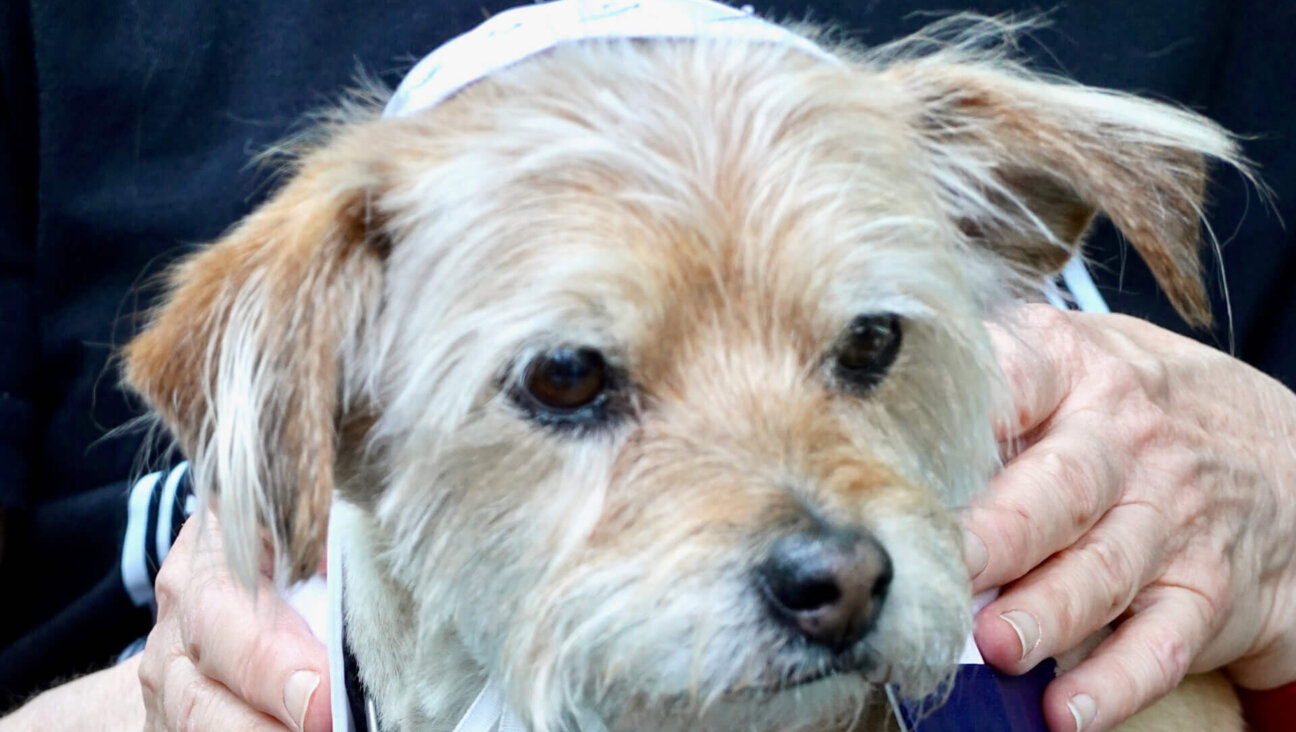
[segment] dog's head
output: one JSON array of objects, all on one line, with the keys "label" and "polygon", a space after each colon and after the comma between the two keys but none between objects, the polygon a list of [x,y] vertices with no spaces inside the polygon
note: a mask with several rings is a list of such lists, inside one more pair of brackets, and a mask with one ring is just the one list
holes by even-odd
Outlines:
[{"label": "dog's head", "polygon": [[946,678],[968,631],[968,586],[951,508],[965,503],[998,464],[991,422],[1003,390],[982,323],[998,302],[1031,292],[1073,256],[1093,215],[1106,214],[1148,262],[1179,311],[1196,323],[1209,319],[1196,256],[1206,156],[1233,159],[1230,141],[1206,120],[1152,102],[1031,78],[1001,63],[945,51],[923,56],[881,51],[837,67],[778,44],[614,41],[569,45],[517,65],[412,118],[356,120],[302,158],[288,185],[226,237],[176,268],[169,299],[127,351],[128,381],[154,405],[192,460],[198,485],[216,495],[235,566],[249,574],[267,529],[284,577],[308,575],[318,563],[332,491],[372,513],[391,578],[416,601],[418,634],[448,628],[509,693],[535,729],[552,728],[580,708],[610,717],[641,704],[734,708],[774,699],[853,699],[881,678],[922,696]]}]

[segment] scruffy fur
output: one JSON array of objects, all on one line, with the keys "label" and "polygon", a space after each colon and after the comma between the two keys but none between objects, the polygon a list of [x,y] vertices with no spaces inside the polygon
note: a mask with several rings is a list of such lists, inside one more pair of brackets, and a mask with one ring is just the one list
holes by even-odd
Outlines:
[{"label": "scruffy fur", "polygon": [[[385,729],[450,729],[488,674],[504,685],[511,706],[535,732],[572,729],[836,729],[872,726],[884,679],[914,698],[942,690],[970,628],[969,588],[951,508],[966,504],[999,465],[991,420],[1005,416],[1002,383],[982,324],[1003,303],[1030,296],[1073,255],[1094,215],[1111,217],[1189,321],[1209,320],[1196,254],[1207,157],[1238,163],[1231,140],[1208,120],[1164,105],[1033,76],[973,42],[934,45],[912,40],[861,54],[843,48],[839,67],[776,44],[703,41],[582,41],[519,63],[408,119],[356,113],[301,158],[290,181],[262,208],[174,271],[169,298],[126,352],[127,381],[150,401],[190,457],[198,487],[217,502],[234,568],[251,577],[268,533],[282,581],[306,576],[319,564],[330,509],[344,525],[350,638]],[[774,540],[815,520],[870,531],[891,554],[895,577],[875,629],[848,652],[859,671],[784,690],[787,682],[826,667],[831,659],[767,617],[749,575]],[[532,421],[507,396],[534,354],[569,345],[598,348],[629,383],[627,417],[598,430],[557,431]],[[836,382],[827,357],[854,316],[895,312],[904,322],[903,350],[884,381],[863,395]]]}]

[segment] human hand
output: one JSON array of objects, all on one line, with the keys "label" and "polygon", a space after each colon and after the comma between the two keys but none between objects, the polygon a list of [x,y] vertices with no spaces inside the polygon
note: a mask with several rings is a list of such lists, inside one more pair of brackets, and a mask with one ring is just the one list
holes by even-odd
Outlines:
[{"label": "human hand", "polygon": [[302,619],[277,594],[265,567],[254,596],[227,569],[219,523],[213,513],[201,520],[196,517],[187,521],[161,568],[156,581],[158,620],[147,641],[139,671],[147,717],[146,730],[216,730],[232,729],[325,731],[331,728],[326,650]]},{"label": "human hand", "polygon": [[1224,667],[1238,685],[1268,689],[1296,678],[1296,396],[1276,381],[1226,355],[1132,317],[1062,312],[1046,306],[1025,306],[1005,328],[992,326],[992,337],[1013,394],[1017,422],[1002,429],[1000,439],[1018,446],[987,495],[965,514],[965,555],[976,591],[1006,585],[1001,595],[976,617],[975,638],[987,661],[1016,674],[1071,648],[1114,620],[1121,624],[1089,657],[1051,683],[1044,696],[1044,717],[1052,730],[1107,730],[1167,693],[1187,674]]}]

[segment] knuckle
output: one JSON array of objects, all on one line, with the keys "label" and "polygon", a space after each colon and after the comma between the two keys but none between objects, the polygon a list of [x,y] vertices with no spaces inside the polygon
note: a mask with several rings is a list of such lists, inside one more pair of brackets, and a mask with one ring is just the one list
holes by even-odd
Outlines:
[{"label": "knuckle", "polygon": [[138,677],[144,702],[146,709],[152,709],[161,694],[160,677],[154,664],[141,662],[138,672]]},{"label": "knuckle", "polygon": [[986,537],[987,547],[998,545],[1002,550],[1004,556],[1014,563],[1027,561],[1033,542],[1033,533],[1037,524],[1029,507],[1024,505],[1008,504],[997,511],[993,531]]},{"label": "knuckle", "polygon": [[160,689],[164,668],[167,658],[165,631],[160,625],[155,625],[147,639],[144,648],[141,652],[141,659],[137,672],[142,686],[148,691],[156,692]]},{"label": "knuckle", "polygon": [[182,586],[181,570],[175,566],[181,562],[176,561],[174,556],[168,555],[168,561],[163,562],[155,578],[154,591],[160,617],[168,615],[178,600],[179,590]]},{"label": "knuckle", "polygon": [[1112,542],[1106,541],[1101,538],[1095,538],[1086,542],[1083,549],[1089,561],[1091,575],[1096,586],[1092,595],[1103,602],[1104,622],[1108,622],[1125,610],[1130,605],[1137,590],[1138,579],[1134,561],[1129,555]]},{"label": "knuckle", "polygon": [[1156,441],[1165,436],[1170,422],[1167,412],[1158,402],[1141,394],[1128,396],[1125,400],[1121,416],[1121,432],[1126,443],[1136,450]]},{"label": "knuckle", "polygon": [[1163,403],[1169,394],[1171,375],[1170,370],[1166,363],[1159,358],[1151,357],[1144,357],[1130,361],[1131,366],[1136,372],[1143,390],[1156,402]]},{"label": "knuckle", "polygon": [[1203,474],[1212,468],[1203,464],[1210,457],[1204,457],[1202,453],[1190,449],[1162,456],[1157,464],[1164,476],[1162,483],[1174,491],[1176,499],[1172,508],[1162,509],[1162,513],[1168,516],[1186,517],[1185,522],[1192,523],[1195,518],[1208,516],[1210,511],[1209,499],[1211,495],[1209,491],[1203,490]]},{"label": "knuckle", "polygon": [[1121,397],[1140,390],[1142,386],[1138,371],[1131,363],[1122,359],[1114,358],[1104,359],[1103,369],[1096,369],[1094,373],[1100,374],[1101,383],[1104,388],[1103,392],[1112,397]]},{"label": "knuckle", "polygon": [[1095,451],[1088,460],[1073,459],[1067,483],[1069,490],[1060,496],[1065,508],[1068,525],[1073,531],[1086,528],[1108,508],[1104,499],[1108,492],[1105,488],[1110,482],[1106,459],[1099,451]]},{"label": "knuckle", "polygon": [[209,603],[206,599],[210,592],[208,588],[201,588],[194,602],[188,603],[182,608],[180,622],[182,641],[185,654],[197,665],[202,658],[205,650]]},{"label": "knuckle", "polygon": [[1217,574],[1207,573],[1200,590],[1202,619],[1207,627],[1213,627],[1230,615],[1234,604],[1234,599],[1229,580],[1223,573]]},{"label": "knuckle", "polygon": [[1041,486],[1053,488],[1051,494],[1056,505],[1057,516],[1052,523],[1065,522],[1065,527],[1072,532],[1088,527],[1096,516],[1106,508],[1104,504],[1108,476],[1107,463],[1102,450],[1096,445],[1091,449],[1080,450],[1073,446],[1069,449],[1050,452],[1041,459]]},{"label": "knuckle", "polygon": [[1172,628],[1166,628],[1160,633],[1148,639],[1144,645],[1147,656],[1155,665],[1154,685],[1150,691],[1158,696],[1167,692],[1179,683],[1187,674],[1191,661],[1191,653],[1188,642],[1181,633]]},{"label": "knuckle", "polygon": [[1052,451],[1042,456],[1039,467],[1041,482],[1056,484],[1072,473],[1075,460],[1068,454],[1057,451]]},{"label": "knuckle", "polygon": [[205,692],[200,679],[195,679],[186,683],[181,691],[174,727],[178,732],[189,732],[201,729],[210,704],[210,696]]},{"label": "knuckle", "polygon": [[1073,325],[1065,311],[1044,303],[1029,303],[1022,307],[1021,314],[1024,321],[1031,326],[1044,330],[1050,333],[1058,333],[1069,332]]}]

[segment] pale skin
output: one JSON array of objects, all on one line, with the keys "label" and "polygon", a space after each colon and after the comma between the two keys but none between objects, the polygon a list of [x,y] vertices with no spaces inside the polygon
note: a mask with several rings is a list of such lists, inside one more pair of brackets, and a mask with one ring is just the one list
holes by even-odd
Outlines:
[{"label": "pale skin", "polygon": [[[1003,586],[1005,591],[976,618],[976,640],[989,663],[1014,674],[1071,648],[1114,620],[1120,626],[1090,657],[1049,685],[1044,700],[1045,716],[1053,732],[1107,730],[1172,689],[1186,673],[1223,668],[1238,685],[1263,689],[1296,681],[1296,395],[1277,382],[1226,355],[1131,317],[1060,312],[1045,306],[1025,306],[991,331],[1012,390],[1017,420],[999,433],[1014,453],[986,496],[965,514],[966,557],[976,590]],[[328,730],[326,652],[298,617],[271,592],[267,576],[255,601],[226,571],[218,533],[197,542],[197,522],[189,522],[159,577],[159,620],[141,659],[49,691],[0,724],[0,731],[37,728],[53,714],[67,728],[70,712],[91,709],[98,724],[115,710],[123,722],[107,728],[189,729]],[[120,690],[134,686],[137,668],[144,700]]]},{"label": "pale skin", "polygon": [[1073,647],[1110,622],[1121,621],[1115,632],[1084,661],[1049,685],[1044,700],[1046,721],[1054,732],[1106,730],[1162,696],[1188,673],[1222,668],[1239,685],[1263,690],[1296,680],[1296,396],[1276,381],[1224,354],[1131,317],[1060,312],[1045,306],[1028,306],[1010,318],[1010,332],[992,328],[997,351],[1013,390],[1017,421],[1000,432],[1016,452],[983,499],[965,517],[966,557],[976,590],[1006,586],[1001,596],[977,615],[975,635],[986,660],[1005,671],[1020,672]]},{"label": "pale skin", "polygon": [[305,621],[278,597],[267,571],[261,575],[255,596],[230,574],[225,561],[219,523],[210,513],[202,526],[197,518],[187,521],[156,580],[158,619],[143,653],[123,663],[45,692],[0,722],[0,732],[58,729],[243,731],[270,732],[325,732],[331,728],[326,649],[312,634]]},{"label": "pale skin", "polygon": [[[240,730],[321,732],[330,728],[327,653],[301,617],[280,599],[271,580],[269,563],[262,567],[255,593],[250,592],[228,571],[215,512],[204,515],[205,526],[194,520],[187,522],[157,579],[158,621],[148,639],[139,672],[147,718],[146,730],[235,728]],[[171,562],[179,550],[179,562]]]}]

